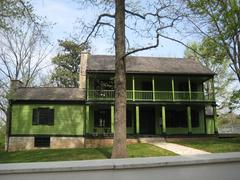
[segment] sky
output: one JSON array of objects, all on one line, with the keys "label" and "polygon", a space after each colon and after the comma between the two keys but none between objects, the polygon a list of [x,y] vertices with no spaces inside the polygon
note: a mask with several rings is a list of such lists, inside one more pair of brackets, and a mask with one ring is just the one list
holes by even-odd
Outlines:
[{"label": "sky", "polygon": [[[50,32],[49,36],[51,41],[56,45],[55,51],[53,51],[52,56],[57,52],[57,39],[65,39],[70,37],[69,35],[79,30],[75,27],[77,26],[76,22],[78,18],[84,18],[87,22],[90,18],[94,19],[95,12],[91,11],[91,12],[81,9],[81,4],[77,3],[76,0],[32,0],[33,7],[36,14],[40,16],[45,17],[48,22],[54,23],[54,25]],[[177,43],[164,39],[160,39],[160,46],[155,49],[146,51],[136,54],[137,55],[147,56],[176,57],[183,57],[184,53],[185,47]],[[97,38],[92,41],[92,47],[91,54],[113,54],[113,51],[109,51],[109,48],[112,46],[106,38]],[[139,44],[142,42],[138,42]]]}]

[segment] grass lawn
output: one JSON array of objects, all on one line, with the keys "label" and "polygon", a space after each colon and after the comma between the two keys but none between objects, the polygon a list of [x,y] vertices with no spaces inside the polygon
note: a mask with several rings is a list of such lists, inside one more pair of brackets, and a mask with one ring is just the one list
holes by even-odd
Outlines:
[{"label": "grass lawn", "polygon": [[[33,150],[29,151],[9,152],[0,152],[0,163],[26,162],[36,162],[53,161],[57,161],[80,160],[103,159],[105,159],[110,158],[111,154],[111,147],[107,147],[109,148],[90,148],[68,149],[51,149]],[[128,145],[128,151],[129,157],[141,157],[162,156],[168,156],[177,155],[172,152],[147,144],[130,144],[132,145]]]},{"label": "grass lawn", "polygon": [[183,145],[194,148],[203,150],[214,153],[227,152],[235,152],[240,151],[240,137],[236,138],[208,138],[210,139],[205,138],[201,140],[191,139],[193,140],[170,140],[169,138],[168,142],[171,142]]}]

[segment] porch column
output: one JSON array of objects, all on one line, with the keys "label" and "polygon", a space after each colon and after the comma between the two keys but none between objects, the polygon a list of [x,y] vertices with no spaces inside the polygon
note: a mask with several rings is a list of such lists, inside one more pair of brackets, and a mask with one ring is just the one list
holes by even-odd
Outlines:
[{"label": "porch column", "polygon": [[135,100],[135,78],[133,74],[132,79],[132,96],[134,102]]},{"label": "porch column", "polygon": [[189,106],[187,107],[187,111],[188,125],[188,134],[192,134],[192,129],[191,116],[191,107]]},{"label": "porch column", "polygon": [[217,134],[218,134],[218,131],[216,125],[217,112],[216,111],[216,106],[214,106],[213,109],[213,119],[214,123],[213,121],[214,125],[214,133]]},{"label": "porch column", "polygon": [[189,94],[189,99],[191,100],[192,99],[191,86],[191,82],[190,78],[188,78],[188,82]]},{"label": "porch column", "polygon": [[114,133],[114,123],[115,121],[114,122],[115,116],[115,112],[114,107],[115,106],[111,105],[111,133]]},{"label": "porch column", "polygon": [[84,129],[85,132],[85,136],[88,132],[89,134],[89,112],[90,114],[89,108],[90,110],[89,105],[86,105],[85,116],[85,131]]},{"label": "porch column", "polygon": [[212,92],[212,99],[210,100],[215,100],[215,93],[214,80],[214,76],[211,80]]},{"label": "porch column", "polygon": [[162,106],[162,134],[165,135],[166,133],[166,117],[165,110],[165,106]]},{"label": "porch column", "polygon": [[174,87],[174,78],[173,76],[171,81],[172,83],[172,96],[174,102],[175,100],[175,94],[174,90],[175,92]]},{"label": "porch column", "polygon": [[140,129],[139,118],[139,106],[136,106],[136,134],[139,134],[140,130],[139,132]]},{"label": "porch column", "polygon": [[86,95],[88,100],[89,98],[89,89],[90,91],[89,86],[90,88],[89,83],[89,75],[87,75],[87,84]]},{"label": "porch column", "polygon": [[152,76],[152,87],[153,97],[153,101],[155,101],[155,78],[156,77]]}]

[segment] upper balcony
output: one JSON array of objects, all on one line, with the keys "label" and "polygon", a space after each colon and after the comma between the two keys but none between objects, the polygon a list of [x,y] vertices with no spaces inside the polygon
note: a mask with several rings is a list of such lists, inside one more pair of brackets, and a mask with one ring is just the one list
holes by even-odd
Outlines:
[{"label": "upper balcony", "polygon": [[[154,101],[152,102],[159,101],[173,101],[171,102],[178,101],[199,101],[210,102],[214,101],[214,97],[213,95],[207,96],[206,94],[205,96],[203,92],[198,92],[178,91],[144,91],[134,90],[136,91],[131,90],[127,90],[127,100],[130,101]],[[87,100],[102,101],[112,101],[114,100],[115,96],[114,90],[88,90],[87,93]]]},{"label": "upper balcony", "polygon": [[[215,102],[214,91],[212,90],[208,92],[204,91],[204,82],[213,87],[212,81],[206,81],[207,79],[203,77],[165,76],[151,76],[135,75],[127,76],[127,101],[140,102],[203,102]],[[113,77],[108,75],[100,75],[96,76],[88,76],[87,81],[87,101],[114,101],[115,96],[115,92],[113,87]]]}]

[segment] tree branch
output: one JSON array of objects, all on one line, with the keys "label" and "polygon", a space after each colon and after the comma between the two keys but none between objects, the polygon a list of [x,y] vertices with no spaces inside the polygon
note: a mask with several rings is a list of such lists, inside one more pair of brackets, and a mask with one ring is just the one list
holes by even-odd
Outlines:
[{"label": "tree branch", "polygon": [[80,44],[82,45],[87,43],[89,39],[95,31],[97,28],[97,32],[99,28],[98,27],[100,24],[100,22],[103,26],[104,24],[106,25],[110,25],[107,23],[101,22],[101,19],[105,17],[111,18],[115,18],[115,15],[112,15],[110,14],[105,13],[100,15],[99,16],[92,28],[92,29],[88,35],[83,43]]}]

